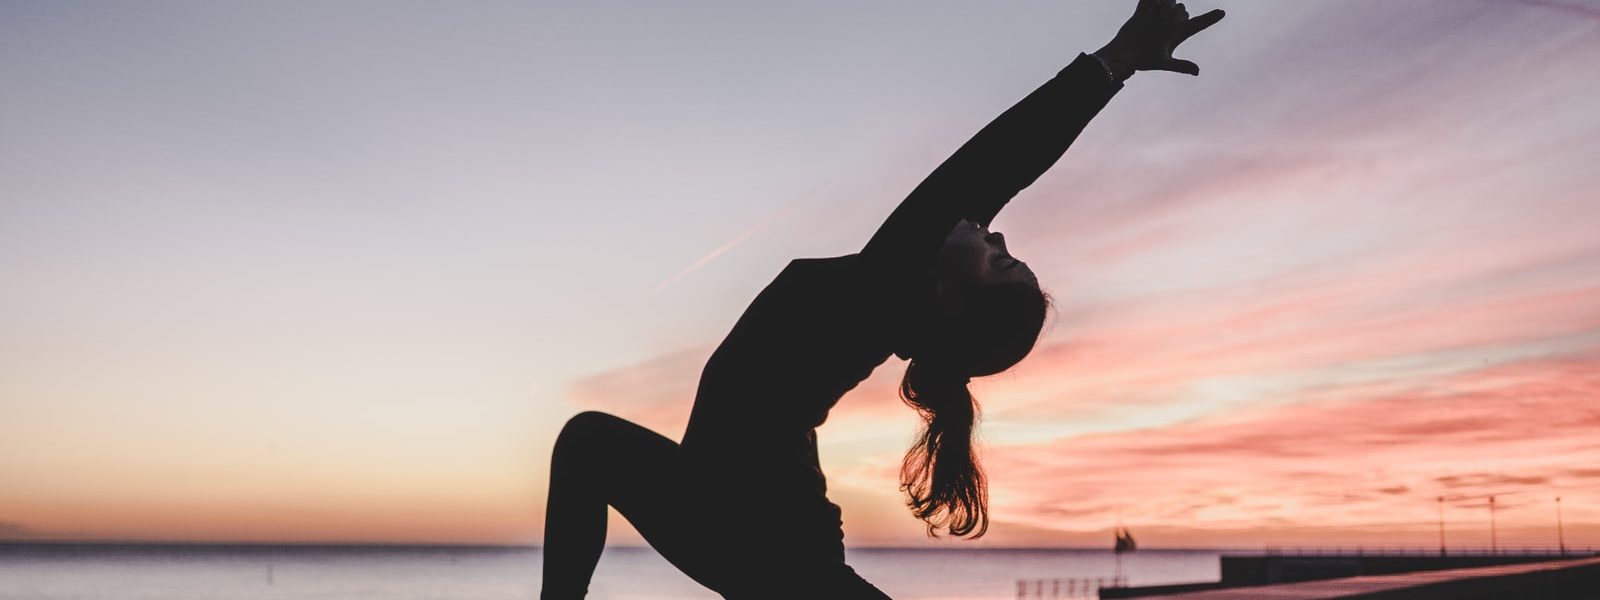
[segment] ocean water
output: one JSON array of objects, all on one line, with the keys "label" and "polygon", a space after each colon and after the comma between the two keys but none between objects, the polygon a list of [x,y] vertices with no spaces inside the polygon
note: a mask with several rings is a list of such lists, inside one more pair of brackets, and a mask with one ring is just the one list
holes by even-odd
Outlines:
[{"label": "ocean water", "polygon": [[[134,600],[432,600],[529,600],[538,598],[541,557],[538,548],[50,545],[0,545],[0,599],[55,600],[123,599]],[[953,550],[849,549],[846,557],[858,573],[898,600],[1018,599],[1018,580],[1029,580],[1026,597],[1067,598],[1067,581],[1113,577],[1117,560],[1109,550]],[[590,597],[597,600],[715,600],[719,597],[685,577],[649,548],[607,548],[594,577]],[[1142,550],[1122,556],[1121,572],[1131,585],[1215,581],[1219,575],[1219,552],[1192,550]]]}]

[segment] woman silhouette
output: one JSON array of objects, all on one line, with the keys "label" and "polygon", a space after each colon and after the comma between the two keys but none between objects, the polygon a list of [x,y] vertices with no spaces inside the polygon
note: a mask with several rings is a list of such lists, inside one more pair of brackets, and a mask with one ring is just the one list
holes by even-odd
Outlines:
[{"label": "woman silhouette", "polygon": [[845,564],[839,507],[828,501],[814,433],[838,399],[892,355],[909,360],[899,393],[926,421],[925,431],[904,458],[900,481],[912,512],[926,523],[930,534],[980,537],[988,525],[985,481],[970,442],[977,406],[967,388],[968,378],[1003,372],[1032,351],[1044,321],[1048,302],[1029,266],[1008,254],[1003,236],[986,228],[1006,202],[1051,167],[1134,71],[1156,69],[1198,74],[1195,64],[1171,57],[1172,47],[1222,18],[1217,10],[1193,19],[1173,0],[1141,0],[1134,14],[1105,48],[1082,55],[975,135],[910,193],[859,253],[831,258],[794,260],[756,297],[705,365],[682,444],[615,416],[589,411],[571,418],[555,442],[546,517],[542,599],[583,598],[604,544],[608,504],[616,508],[660,554],[689,576],[727,598],[888,598]]}]

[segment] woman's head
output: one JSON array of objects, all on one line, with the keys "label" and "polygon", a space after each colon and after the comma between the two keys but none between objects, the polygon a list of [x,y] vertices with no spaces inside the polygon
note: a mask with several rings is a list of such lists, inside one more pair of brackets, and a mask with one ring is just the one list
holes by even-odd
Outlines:
[{"label": "woman's head", "polygon": [[1041,332],[1049,302],[1031,271],[1006,251],[1003,236],[964,220],[947,238],[939,261],[941,310],[921,335],[925,341],[912,356],[900,388],[900,397],[922,415],[927,425],[903,460],[900,485],[914,514],[927,523],[930,536],[941,528],[956,536],[981,537],[987,528],[986,484],[971,443],[978,407],[967,386],[969,378],[997,373],[1008,369],[1030,353]]},{"label": "woman's head", "polygon": [[1009,253],[1003,235],[971,221],[961,221],[947,236],[938,260],[939,312],[922,334],[928,341],[921,357],[958,370],[965,376],[982,376],[1005,371],[1031,352],[1045,320],[1048,301],[1031,269]]},{"label": "woman's head", "polygon": [[942,289],[959,289],[1002,283],[1028,284],[1038,288],[1038,280],[1030,268],[1023,262],[1012,256],[1006,246],[1003,234],[989,231],[986,226],[970,221],[962,220],[947,234],[938,260],[939,280]]}]

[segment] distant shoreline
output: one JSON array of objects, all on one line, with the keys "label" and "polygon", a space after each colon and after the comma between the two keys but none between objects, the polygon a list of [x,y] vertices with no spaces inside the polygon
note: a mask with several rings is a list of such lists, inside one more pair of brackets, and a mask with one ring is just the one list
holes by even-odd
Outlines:
[{"label": "distant shoreline", "polygon": [[[0,549],[27,547],[54,548],[119,548],[228,549],[423,550],[541,550],[543,545],[419,543],[326,542],[194,541],[65,540],[0,540]],[[944,552],[968,552],[979,551],[1010,552],[1067,551],[1082,552],[1112,552],[1110,547],[988,547],[948,548],[905,546],[846,546],[851,551]],[[1138,552],[1222,552],[1260,549],[1256,548],[1140,548]],[[608,545],[606,551],[644,551],[653,549],[646,545]]]}]

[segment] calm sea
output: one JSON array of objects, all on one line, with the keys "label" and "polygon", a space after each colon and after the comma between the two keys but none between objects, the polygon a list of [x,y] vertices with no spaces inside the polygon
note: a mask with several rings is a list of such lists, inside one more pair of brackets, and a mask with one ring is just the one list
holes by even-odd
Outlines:
[{"label": "calm sea", "polygon": [[[530,600],[538,597],[540,556],[538,548],[184,546],[84,545],[0,545],[0,598],[38,600],[128,599],[133,600],[285,600],[425,600]],[[1110,578],[1116,573],[1116,562],[1110,550],[947,550],[849,549],[848,561],[859,573],[896,599],[1018,599],[1018,580],[1062,580],[1058,589],[1053,581],[1029,584],[1027,594],[1042,590],[1044,597],[1067,597],[1068,579]],[[590,597],[599,600],[714,600],[720,597],[696,585],[649,548],[608,548],[596,573]],[[1142,550],[1123,556],[1121,570],[1131,585],[1210,581],[1219,578],[1218,551]]]}]

